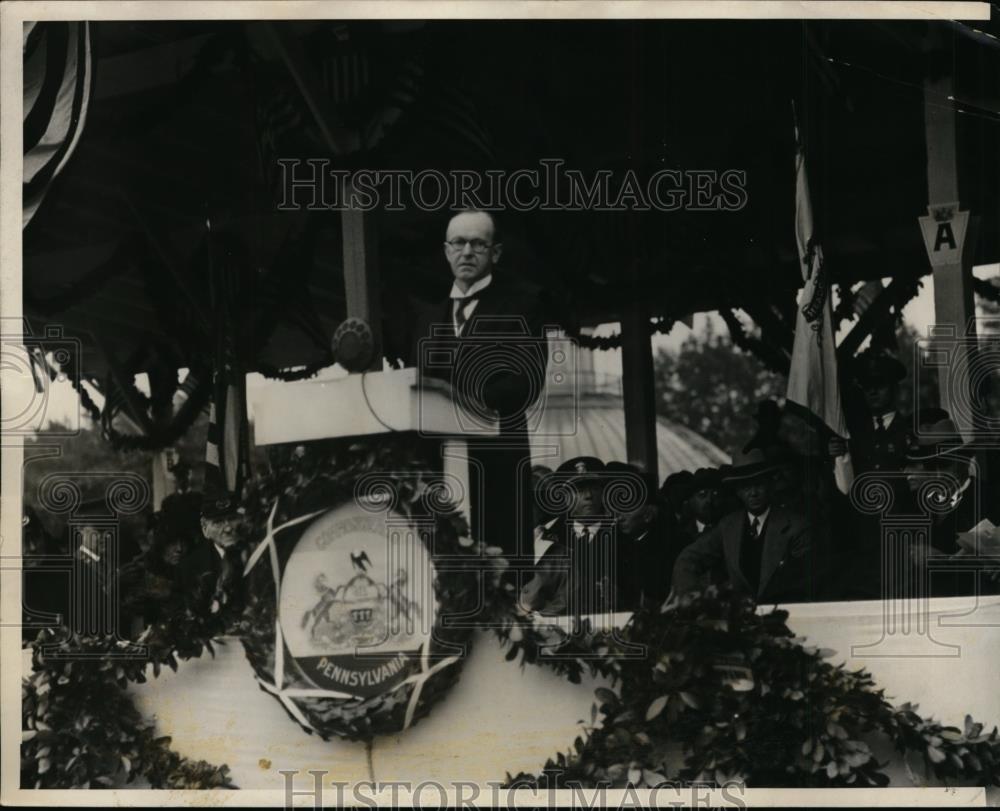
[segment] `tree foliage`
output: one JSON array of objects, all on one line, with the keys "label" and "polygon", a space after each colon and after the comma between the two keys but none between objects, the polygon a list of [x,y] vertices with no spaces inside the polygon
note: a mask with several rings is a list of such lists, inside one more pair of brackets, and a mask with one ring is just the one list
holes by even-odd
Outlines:
[{"label": "tree foliage", "polygon": [[[109,479],[86,475],[97,473],[125,473],[136,474],[151,482],[154,454],[146,451],[117,451],[102,435],[99,427],[85,419],[78,431],[70,435],[68,426],[57,423],[50,424],[46,430],[26,439],[24,451],[23,502],[38,513],[48,533],[59,539],[65,539],[66,516],[53,516],[40,503],[39,485],[47,477],[56,473],[74,477],[84,501],[103,498]],[[175,447],[178,457],[192,467],[191,485],[193,489],[200,489],[208,423],[208,415],[202,415]],[[151,505],[136,515],[119,517],[121,534],[137,540],[144,537],[148,519],[152,512]]]},{"label": "tree foliage", "polygon": [[734,346],[727,335],[716,334],[709,320],[706,334],[687,338],[677,353],[661,349],[654,360],[654,378],[658,413],[699,433],[727,452],[742,448],[756,430],[753,415],[758,401],[770,398],[779,399],[784,397],[787,385],[784,377],[766,369],[758,359]]}]

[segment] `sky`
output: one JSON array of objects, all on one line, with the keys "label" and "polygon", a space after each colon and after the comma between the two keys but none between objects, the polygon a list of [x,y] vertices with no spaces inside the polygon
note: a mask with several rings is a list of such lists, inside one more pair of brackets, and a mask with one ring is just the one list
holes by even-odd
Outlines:
[{"label": "sky", "polygon": [[[691,328],[678,321],[668,334],[656,334],[653,338],[654,353],[661,349],[675,352],[692,333],[699,336],[705,335],[711,321],[715,333],[727,334],[727,328],[718,313],[695,313]],[[921,334],[926,335],[928,327],[934,323],[933,277],[928,274],[919,293],[905,308],[903,314],[904,322],[916,328]],[[68,382],[54,382],[51,386],[45,420],[46,424],[54,421],[67,422],[80,409],[78,396]],[[603,376],[619,376],[621,372],[621,350],[616,350],[595,351],[593,359],[595,372]],[[1000,277],[1000,263],[975,267],[974,274],[980,279]],[[618,323],[600,325],[595,331],[596,336],[609,336],[618,333]],[[248,389],[252,390],[258,386],[275,384],[254,373],[248,379]],[[319,373],[318,379],[329,379],[343,376],[345,372],[338,366]],[[143,374],[137,380],[137,386],[148,394],[148,384]],[[839,339],[847,329],[842,329]]]}]

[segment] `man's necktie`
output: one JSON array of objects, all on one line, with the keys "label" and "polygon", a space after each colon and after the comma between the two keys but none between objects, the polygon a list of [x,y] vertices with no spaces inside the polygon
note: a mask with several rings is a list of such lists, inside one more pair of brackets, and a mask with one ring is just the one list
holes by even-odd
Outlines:
[{"label": "man's necktie", "polygon": [[876,423],[876,429],[878,432],[882,432],[885,430],[885,426],[883,418],[881,415],[875,417]]},{"label": "man's necktie", "polygon": [[754,518],[751,525],[751,533],[753,538],[755,539],[759,537],[760,523],[759,518],[755,517]]},{"label": "man's necktie", "polygon": [[456,331],[456,336],[460,336],[468,319],[467,314],[468,308],[472,301],[478,299],[478,293],[457,299],[457,306],[454,319]]}]

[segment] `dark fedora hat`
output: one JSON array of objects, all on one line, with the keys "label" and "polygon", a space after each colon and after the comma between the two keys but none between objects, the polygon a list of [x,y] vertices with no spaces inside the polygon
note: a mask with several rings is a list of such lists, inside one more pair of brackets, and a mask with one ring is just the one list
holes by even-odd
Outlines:
[{"label": "dark fedora hat", "polygon": [[661,497],[678,509],[695,492],[690,488],[694,478],[694,473],[686,469],[668,475],[664,480],[659,491]]},{"label": "dark fedora hat", "polygon": [[607,469],[605,463],[598,458],[590,456],[578,456],[565,461],[557,468],[556,473],[567,475],[569,481],[595,480],[603,482],[605,478],[604,474]]},{"label": "dark fedora hat", "polygon": [[962,437],[957,427],[946,411],[939,409],[931,409],[920,416],[918,431],[911,441],[906,454],[907,461],[921,462],[949,456],[970,457],[974,451],[972,442],[966,442]]},{"label": "dark fedora hat", "polygon": [[906,368],[898,359],[883,351],[868,349],[861,353],[854,359],[853,370],[854,377],[859,383],[874,382],[882,382],[897,383],[906,377]]},{"label": "dark fedora hat", "polygon": [[720,471],[715,468],[699,468],[694,473],[690,485],[691,492],[696,493],[701,490],[706,489],[717,489],[721,487],[722,483],[722,477]]},{"label": "dark fedora hat", "polygon": [[611,461],[606,464],[605,470],[609,475],[610,480],[614,480],[616,474],[625,474],[624,478],[636,477],[642,480],[646,488],[646,498],[648,499],[653,497],[657,490],[656,481],[655,477],[635,464],[618,461]]},{"label": "dark fedora hat", "polygon": [[733,454],[732,468],[725,474],[724,482],[731,483],[753,480],[774,471],[780,464],[761,449],[754,448],[746,452],[737,452]]}]

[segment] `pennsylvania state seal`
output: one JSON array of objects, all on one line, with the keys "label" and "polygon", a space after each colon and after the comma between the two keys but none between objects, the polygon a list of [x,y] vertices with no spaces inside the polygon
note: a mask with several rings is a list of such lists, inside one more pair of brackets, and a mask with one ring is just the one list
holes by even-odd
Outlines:
[{"label": "pennsylvania state seal", "polygon": [[435,619],[434,570],[427,549],[403,516],[387,511],[383,514],[368,512],[351,503],[322,515],[304,531],[289,555],[281,579],[278,617],[285,646],[305,677],[316,687],[363,698],[381,694],[403,682],[419,664],[421,651],[430,641]]}]

